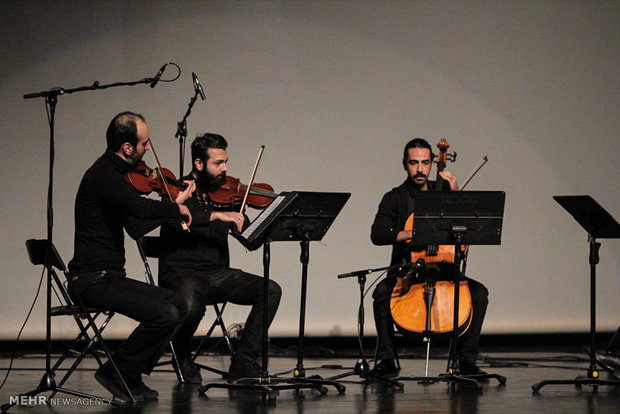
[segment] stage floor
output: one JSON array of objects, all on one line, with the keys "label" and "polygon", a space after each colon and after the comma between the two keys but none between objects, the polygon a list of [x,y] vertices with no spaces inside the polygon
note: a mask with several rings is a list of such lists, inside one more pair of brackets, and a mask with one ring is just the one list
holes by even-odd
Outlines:
[{"label": "stage floor", "polygon": [[[458,386],[453,390],[445,382],[426,385],[404,381],[404,390],[396,390],[376,382],[364,384],[357,375],[340,380],[347,389],[343,395],[330,385],[325,396],[314,390],[304,390],[297,396],[294,391],[283,390],[271,401],[262,398],[260,393],[211,388],[204,396],[199,394],[197,385],[178,385],[174,372],[163,369],[145,378],[145,384],[160,392],[159,400],[117,408],[64,394],[57,394],[56,406],[36,405],[32,406],[16,405],[9,410],[14,413],[63,412],[96,413],[100,412],[179,413],[301,413],[305,414],[348,413],[546,413],[620,413],[620,386],[601,386],[596,389],[588,385],[579,389],[572,385],[547,385],[534,395],[531,385],[543,380],[556,379],[572,379],[579,375],[585,375],[588,365],[587,356],[583,354],[569,354],[528,352],[524,353],[500,353],[482,354],[480,367],[490,373],[496,373],[506,377],[506,384],[502,386],[495,379],[483,384],[481,392],[467,386]],[[8,403],[10,397],[35,388],[41,378],[45,361],[40,355],[16,359],[7,383],[0,392],[0,404]],[[109,398],[109,394],[93,378],[96,362],[91,357],[83,362],[79,371],[75,372],[64,387]],[[349,359],[326,359],[308,358],[303,361],[307,376],[320,375],[325,378],[337,375],[352,369],[356,361]],[[297,358],[285,357],[270,358],[270,373],[275,374],[294,369]],[[401,375],[422,375],[424,371],[424,359],[401,359]],[[227,369],[229,358],[224,356],[204,356],[198,362],[223,370]],[[430,373],[437,374],[445,371],[445,360],[432,359]],[[225,383],[220,376],[203,370],[203,382]],[[0,360],[0,374],[3,379],[10,361],[5,358]]]}]

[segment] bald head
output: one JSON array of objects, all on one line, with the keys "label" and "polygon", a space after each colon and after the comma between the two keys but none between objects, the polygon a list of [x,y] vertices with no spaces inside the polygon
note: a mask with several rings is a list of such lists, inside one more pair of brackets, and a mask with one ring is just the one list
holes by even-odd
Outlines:
[{"label": "bald head", "polygon": [[118,114],[113,118],[108,127],[106,134],[107,147],[114,152],[118,151],[124,143],[129,143],[135,147],[138,142],[138,123],[145,123],[145,118],[140,114],[126,111]]}]

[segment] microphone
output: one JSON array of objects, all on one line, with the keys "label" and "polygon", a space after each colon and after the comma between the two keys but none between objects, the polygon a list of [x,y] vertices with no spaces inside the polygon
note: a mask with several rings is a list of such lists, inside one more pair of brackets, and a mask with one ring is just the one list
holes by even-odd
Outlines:
[{"label": "microphone", "polygon": [[372,269],[369,269],[365,270],[361,270],[343,274],[340,274],[336,277],[339,279],[351,277],[356,277],[372,273]]},{"label": "microphone", "polygon": [[406,263],[399,267],[399,270],[402,274],[403,272],[409,270],[410,268],[412,272],[415,273],[423,269],[425,265],[425,263],[424,259],[420,258],[415,262]]},{"label": "microphone", "polygon": [[152,88],[156,87],[155,86],[159,81],[165,69],[168,64],[168,62],[162,66],[157,74],[153,79],[150,84],[150,87]]},{"label": "microphone", "polygon": [[205,94],[199,80],[197,76],[194,72],[192,72],[193,84],[195,91],[200,94],[202,100],[205,100],[206,98]]}]

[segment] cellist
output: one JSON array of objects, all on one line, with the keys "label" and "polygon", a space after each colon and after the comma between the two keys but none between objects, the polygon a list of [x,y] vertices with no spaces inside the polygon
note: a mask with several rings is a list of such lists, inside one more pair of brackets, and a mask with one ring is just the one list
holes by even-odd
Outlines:
[{"label": "cellist", "polygon": [[[383,196],[371,228],[371,239],[374,245],[392,245],[391,265],[396,265],[404,260],[411,261],[411,251],[417,249],[410,230],[404,230],[405,223],[414,210],[416,192],[435,189],[436,181],[429,180],[434,158],[430,144],[425,139],[415,138],[407,143],[404,149],[402,163],[407,175],[406,180]],[[378,350],[379,363],[373,368],[373,373],[384,376],[393,376],[399,374],[394,360],[395,356],[394,341],[394,323],[390,309],[390,300],[398,276],[402,276],[396,267],[376,287],[373,293],[373,309],[376,328],[379,339]],[[476,364],[480,334],[488,302],[488,290],[482,284],[462,275],[462,280],[467,280],[471,296],[473,312],[471,324],[467,330],[459,339],[459,369],[461,374],[466,375],[483,373]],[[424,270],[428,276],[436,280],[452,280],[454,263],[434,263],[426,265]],[[444,189],[459,190],[455,175],[448,171],[443,171],[439,175],[445,182]]]}]

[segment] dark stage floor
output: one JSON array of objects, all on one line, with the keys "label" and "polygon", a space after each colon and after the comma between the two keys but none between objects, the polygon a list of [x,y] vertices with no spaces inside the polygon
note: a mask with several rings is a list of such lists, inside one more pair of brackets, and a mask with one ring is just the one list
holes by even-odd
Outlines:
[{"label": "dark stage floor", "polygon": [[[344,413],[562,413],[620,413],[620,387],[600,386],[597,391],[589,385],[579,389],[571,385],[549,385],[542,388],[538,394],[533,394],[531,386],[540,381],[550,379],[569,379],[585,374],[588,366],[587,356],[580,354],[528,352],[524,353],[482,353],[481,369],[507,377],[506,385],[502,386],[495,380],[485,383],[480,392],[466,386],[458,386],[454,391],[445,383],[422,385],[415,382],[404,382],[404,390],[396,390],[377,383],[355,383],[360,377],[354,376],[341,380],[347,391],[341,395],[331,385],[325,396],[314,390],[305,390],[299,397],[291,390],[280,391],[273,401],[264,400],[258,393],[243,391],[232,392],[222,389],[209,389],[206,396],[199,395],[198,386],[178,385],[175,374],[171,371],[164,370],[153,373],[144,383],[160,392],[160,400],[119,408],[103,405],[87,405],[89,401],[81,401],[76,397],[58,394],[58,404],[54,406],[15,406],[9,411],[15,413],[62,412],[95,413],[99,412],[176,413]],[[8,381],[0,392],[0,402],[5,405],[11,396],[34,388],[40,379],[45,361],[40,355],[16,359]],[[92,378],[96,362],[91,357],[81,365],[82,369],[75,373],[65,387],[109,398],[107,392]],[[335,376],[347,370],[334,368],[339,365],[351,369],[355,363],[354,359],[328,359],[306,358],[304,364],[308,376],[317,374],[326,377]],[[270,360],[270,374],[279,373],[296,367],[296,357],[277,357]],[[422,375],[424,371],[424,359],[401,359],[402,375]],[[224,356],[207,356],[199,358],[200,362],[221,369],[227,369],[229,358]],[[445,371],[445,359],[432,359],[430,372],[436,374]],[[203,371],[204,382],[225,383],[215,374]],[[9,364],[9,359],[0,359],[2,379]],[[506,362],[514,362],[514,366],[500,366]]]}]

